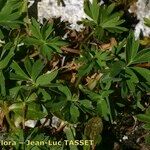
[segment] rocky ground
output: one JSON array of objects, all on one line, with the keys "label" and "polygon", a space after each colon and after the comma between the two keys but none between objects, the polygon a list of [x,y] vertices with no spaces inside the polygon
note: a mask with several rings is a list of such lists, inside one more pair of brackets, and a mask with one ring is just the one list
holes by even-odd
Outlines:
[{"label": "rocky ground", "polygon": [[[62,22],[63,21],[67,21],[72,24],[69,27],[78,31],[84,26],[77,25],[77,21],[79,21],[83,18],[88,17],[84,14],[83,7],[83,0],[63,0],[64,3],[60,3],[60,5],[58,5],[57,0],[29,0],[30,4],[29,6],[32,6],[32,9],[36,7],[37,7],[37,10],[33,10],[38,14],[38,18],[42,23],[43,18],[47,18],[48,19],[56,17],[61,17]],[[150,17],[150,1],[148,0],[138,0],[137,2],[130,7],[129,12],[134,13],[139,21],[135,28],[135,34],[137,38],[142,30],[144,36],[146,36],[150,35],[150,31],[149,28],[144,25],[143,17]],[[104,1],[100,2],[103,3],[103,2]]]}]

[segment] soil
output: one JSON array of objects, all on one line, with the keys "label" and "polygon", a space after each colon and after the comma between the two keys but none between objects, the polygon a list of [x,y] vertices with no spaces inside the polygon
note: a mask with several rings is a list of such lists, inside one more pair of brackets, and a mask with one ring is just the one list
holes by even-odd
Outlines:
[{"label": "soil", "polygon": [[113,125],[106,123],[104,123],[104,128],[102,136],[103,137],[101,145],[97,147],[97,149],[108,150],[150,150],[150,145],[145,143],[145,137],[149,135],[149,133],[144,130],[143,127],[143,123],[139,122],[135,117],[129,114],[120,114],[116,117],[118,118],[115,120]]}]

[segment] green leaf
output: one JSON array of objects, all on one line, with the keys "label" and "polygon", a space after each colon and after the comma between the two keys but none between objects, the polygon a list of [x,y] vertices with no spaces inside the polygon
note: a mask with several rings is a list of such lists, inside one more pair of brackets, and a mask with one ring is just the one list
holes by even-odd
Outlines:
[{"label": "green leaf", "polygon": [[47,45],[42,45],[41,48],[41,53],[43,56],[48,58],[48,60],[51,60],[52,55],[53,51],[51,47]]},{"label": "green leaf", "polygon": [[44,74],[38,77],[36,81],[36,84],[39,85],[43,86],[44,85],[50,84],[52,80],[53,81],[55,79],[58,73],[58,70],[54,70],[49,73]]},{"label": "green leaf", "polygon": [[139,81],[138,77],[137,76],[131,68],[127,67],[125,70],[125,72],[127,76],[127,79],[129,74],[129,78],[132,80],[130,82],[138,83]]},{"label": "green leaf", "polygon": [[3,39],[4,37],[4,35],[1,29],[0,30],[0,39]]},{"label": "green leaf", "polygon": [[7,95],[6,94],[5,83],[5,78],[2,71],[0,69],[0,91],[3,96]]},{"label": "green leaf", "polygon": [[20,81],[18,80],[23,81],[29,80],[20,75],[14,73],[10,73],[10,79],[13,80],[17,80]]},{"label": "green leaf", "polygon": [[99,10],[100,8],[98,3],[97,0],[93,0],[93,2],[90,8],[92,15],[93,20],[96,22],[98,22],[99,12]]},{"label": "green leaf", "polygon": [[127,98],[128,92],[128,86],[127,86],[125,81],[124,80],[121,84],[121,95],[123,98]]},{"label": "green leaf", "polygon": [[11,66],[12,69],[14,69],[15,73],[20,76],[24,78],[25,80],[29,80],[31,79],[27,76],[29,75],[26,75],[26,74],[14,60]]},{"label": "green leaf", "polygon": [[107,103],[105,99],[100,99],[99,101],[98,99],[97,106],[97,110],[100,116],[101,114],[102,116],[103,117],[107,120],[108,120],[108,115],[110,114],[109,109]]},{"label": "green leaf", "polygon": [[23,115],[23,110],[25,105],[23,104],[25,103],[19,102],[17,103],[15,103],[9,106],[9,111],[18,111],[19,109],[20,115]]},{"label": "green leaf", "polygon": [[90,100],[81,100],[80,102],[81,106],[83,106],[88,109],[92,109],[93,108],[92,103]]},{"label": "green leaf", "polygon": [[150,48],[142,50],[139,52],[138,53],[134,59],[132,63],[133,64],[141,63],[150,62]]},{"label": "green leaf", "polygon": [[24,60],[24,65],[26,70],[31,77],[32,65],[31,61],[29,57],[26,57],[25,62]]},{"label": "green leaf", "polygon": [[100,52],[102,51],[96,51],[95,54],[96,59],[97,57],[97,62],[100,67],[106,67],[106,62],[111,59],[110,54],[108,51]]},{"label": "green leaf", "polygon": [[138,120],[142,121],[146,123],[150,123],[150,116],[145,114],[140,114],[136,116]]},{"label": "green leaf", "polygon": [[89,73],[92,69],[94,65],[94,62],[90,62],[90,64],[85,64],[79,68],[78,73],[78,75],[82,77],[83,76],[89,74]]},{"label": "green leaf", "polygon": [[71,100],[72,99],[72,95],[71,92],[67,86],[66,86],[60,85],[62,86],[58,86],[58,90],[62,92],[67,98],[67,100]]},{"label": "green leaf", "polygon": [[26,102],[32,102],[36,100],[37,98],[37,94],[36,93],[32,93],[28,98],[27,96]]},{"label": "green leaf", "polygon": [[37,19],[32,18],[31,21],[30,29],[31,29],[32,36],[38,39],[43,39],[40,29],[41,28],[40,25],[36,20]]},{"label": "green leaf", "polygon": [[134,34],[135,33],[131,32],[128,37],[126,47],[126,62],[127,64],[131,64],[134,60],[137,54],[139,46],[139,41],[137,40],[135,40]]},{"label": "green leaf", "polygon": [[112,4],[108,6],[107,10],[107,14],[111,14],[115,8],[116,4],[114,3],[112,3]]},{"label": "green leaf", "polygon": [[90,11],[91,2],[88,0],[84,0],[84,12],[91,18],[92,18],[91,9]]},{"label": "green leaf", "polygon": [[14,47],[12,47],[9,52],[6,56],[4,56],[6,57],[1,60],[0,61],[0,68],[1,70],[5,68],[6,68],[6,67],[10,61],[11,59],[14,55],[14,49],[15,51]]},{"label": "green leaf", "polygon": [[44,66],[43,62],[39,59],[33,64],[31,72],[31,76],[33,80],[34,82],[40,74],[44,67]]},{"label": "green leaf", "polygon": [[39,88],[38,93],[42,93],[43,97],[43,98],[42,102],[43,101],[51,100],[52,97],[51,96],[45,89]]},{"label": "green leaf", "polygon": [[150,124],[148,124],[150,123],[146,124],[142,127],[146,130],[150,130]]},{"label": "green leaf", "polygon": [[9,90],[9,92],[11,97],[13,98],[17,97],[18,93],[23,86],[16,86],[12,88]]},{"label": "green leaf", "polygon": [[[15,113],[20,115],[21,116],[26,116],[26,119],[37,120],[44,118],[47,114],[47,111],[42,108],[42,106],[40,106],[40,105],[33,102],[32,103],[28,103],[28,104],[23,102],[23,103],[21,102],[19,103],[15,103],[10,106],[9,105],[9,110],[15,112]],[[25,109],[26,107],[27,111],[25,113]]]},{"label": "green leaf", "polygon": [[115,55],[119,55],[117,54],[121,53],[122,48],[124,47],[126,43],[126,39],[123,39],[118,45],[113,47],[112,50],[112,51]]},{"label": "green leaf", "polygon": [[[68,140],[70,141],[72,141],[70,140],[75,141],[75,136],[73,132],[74,128],[72,127],[65,127],[64,131],[66,135]],[[77,146],[75,145],[69,145],[70,149],[71,150],[78,150]]]},{"label": "green leaf", "polygon": [[125,63],[122,61],[117,61],[119,62],[114,62],[110,68],[111,68],[110,71],[110,75],[113,77],[117,76],[123,69],[125,67]]},{"label": "green leaf", "polygon": [[78,108],[78,107],[73,104],[70,106],[70,111],[71,121],[75,123],[78,121],[78,118],[80,114],[80,112]]},{"label": "green leaf", "polygon": [[40,47],[43,43],[44,42],[40,40],[35,38],[36,37],[24,37],[26,38],[22,41],[27,45],[33,45],[37,46],[40,45]]},{"label": "green leaf", "polygon": [[39,104],[33,103],[29,103],[27,109],[26,118],[28,119],[35,120],[39,120],[47,116],[48,114],[46,110],[42,109],[42,108]]},{"label": "green leaf", "polygon": [[48,38],[51,34],[53,31],[53,24],[51,24],[47,22],[46,21],[45,25],[43,25],[41,30],[43,35],[43,37],[45,40],[48,39]]},{"label": "green leaf", "polygon": [[14,69],[15,73],[20,76],[24,78],[26,80],[30,80],[30,77],[29,79],[28,74],[27,76],[25,72],[24,74],[24,72],[20,67],[14,60],[11,66],[12,69]]},{"label": "green leaf", "polygon": [[130,80],[125,81],[127,82],[127,85],[131,93],[135,93],[136,89],[134,88],[136,87],[135,83],[134,83]]},{"label": "green leaf", "polygon": [[45,57],[49,60],[51,59],[51,54],[54,53],[61,53],[60,47],[66,45],[66,42],[65,42],[58,37],[54,36],[53,27],[53,25],[48,23],[49,22],[44,23],[44,25],[40,25],[36,20],[32,18],[31,23],[29,26],[29,31],[31,31],[31,34],[28,35],[28,37],[25,37],[24,42],[24,43],[28,45],[32,45]]},{"label": "green leaf", "polygon": [[[90,0],[85,0],[84,3],[84,10],[86,14],[91,18],[83,20],[83,23],[88,26],[91,27],[94,32],[95,35],[99,37],[97,38],[102,38],[105,34],[102,32],[106,31],[114,33],[120,33],[126,31],[128,30],[124,27],[119,26],[125,21],[121,19],[120,19],[122,15],[122,12],[113,12],[114,8],[115,8],[115,4],[114,3],[107,7],[106,5],[100,5],[98,0],[93,0],[91,4]],[[99,35],[100,33],[101,35],[101,36]]]},{"label": "green leaf", "polygon": [[1,7],[0,16],[0,25],[4,27],[14,28],[18,28],[20,25],[21,24],[23,23],[21,19],[20,19],[22,12],[20,11],[22,6],[23,2],[22,0],[8,0],[4,3],[3,1],[3,5],[0,5],[4,7]]},{"label": "green leaf", "polygon": [[138,73],[148,82],[150,82],[150,70],[144,68],[138,67],[132,67],[132,69]]}]

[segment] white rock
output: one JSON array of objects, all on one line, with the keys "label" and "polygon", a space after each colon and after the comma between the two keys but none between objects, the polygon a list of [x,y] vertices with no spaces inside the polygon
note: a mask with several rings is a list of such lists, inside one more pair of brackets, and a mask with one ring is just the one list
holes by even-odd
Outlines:
[{"label": "white rock", "polygon": [[[83,4],[84,0],[64,0],[66,6],[65,7],[61,5],[59,7],[57,4],[57,0],[40,0],[42,1],[38,3],[38,17],[40,22],[42,22],[43,18],[50,19],[48,18],[57,17],[61,17],[62,22],[63,21],[67,21],[72,24],[69,27],[78,31],[82,29],[83,27],[82,25],[78,25],[77,22],[83,20],[81,19],[87,17],[85,13],[84,14]],[[135,36],[138,38],[141,31],[143,32],[144,36],[149,36],[150,34],[150,29],[144,25],[144,23],[143,18],[145,17],[150,18],[150,1],[148,0],[138,0],[137,5],[137,18],[139,19],[139,23],[137,25],[135,29]],[[29,5],[32,5],[34,0],[30,0],[28,1],[32,3]],[[89,0],[91,1],[93,0]]]},{"label": "white rock", "polygon": [[144,25],[144,20],[143,20],[146,16],[146,18],[150,18],[150,0],[138,0],[137,5],[137,18],[139,21],[140,22],[136,25],[135,32],[135,36],[138,38],[141,31],[142,31],[144,36],[150,36],[150,28]]},{"label": "white rock", "polygon": [[128,140],[128,136],[124,135],[122,139],[125,141],[126,140]]},{"label": "white rock", "polygon": [[28,120],[25,122],[25,126],[32,128],[34,128],[36,126],[37,120]]},{"label": "white rock", "polygon": [[53,115],[52,120],[51,126],[55,128],[59,128],[58,127],[60,124],[60,119],[58,117],[54,116]]},{"label": "white rock", "polygon": [[72,24],[71,25],[70,27],[76,29],[76,30],[80,30],[83,26],[77,24],[77,21],[81,20],[81,19],[86,17],[86,16],[83,9],[83,0],[64,0],[65,4],[65,7],[61,5],[59,6],[57,5],[57,1],[55,0],[42,0],[42,1],[38,3],[38,15],[39,21],[41,21],[42,23],[43,18],[47,18],[48,19],[54,17],[61,17],[62,22],[63,21],[67,21]]}]

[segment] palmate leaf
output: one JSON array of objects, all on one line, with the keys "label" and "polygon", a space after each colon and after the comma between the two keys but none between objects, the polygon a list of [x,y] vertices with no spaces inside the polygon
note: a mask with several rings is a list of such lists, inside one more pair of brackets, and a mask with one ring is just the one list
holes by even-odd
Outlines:
[{"label": "palmate leaf", "polygon": [[110,106],[109,101],[108,99],[109,95],[113,92],[109,90],[105,91],[100,92],[102,93],[98,93],[82,88],[84,87],[80,87],[83,92],[84,93],[89,97],[90,101],[91,101],[97,104],[96,109],[96,110],[98,114],[99,115],[104,117],[104,119],[108,121],[110,116],[110,118],[112,118],[111,115],[111,111],[109,106],[109,104]]},{"label": "palmate leaf", "polygon": [[97,0],[93,0],[92,4],[89,0],[86,0],[84,3],[84,9],[85,13],[91,18],[85,20],[85,24],[91,27],[95,30],[95,32],[97,35],[102,34],[103,36],[105,30],[112,33],[120,33],[128,30],[124,27],[119,26],[125,21],[121,19],[122,14],[120,11],[119,13],[117,12],[112,13],[115,7],[115,4],[112,4],[107,7],[104,5],[100,5]]},{"label": "palmate leaf", "polygon": [[11,66],[11,67],[15,72],[15,73],[21,77],[25,80],[30,80],[29,76],[25,73],[19,65],[14,61]]},{"label": "palmate leaf", "polygon": [[126,98],[129,94],[134,95],[135,95],[138,88],[142,86],[142,82],[143,82],[148,85],[150,82],[150,70],[144,68],[138,67],[126,67],[124,74],[125,78],[124,77],[121,83],[121,94],[123,98]]},{"label": "palmate leaf", "polygon": [[53,70],[44,74],[42,74],[42,70],[43,70],[45,65],[40,59],[34,62],[35,61],[32,61],[28,58],[26,58],[24,63],[24,67],[20,67],[17,63],[18,62],[13,61],[12,66],[11,64],[11,68],[14,70],[12,71],[14,72],[10,73],[10,77],[12,80],[16,80],[27,81],[33,84],[34,85],[38,86],[42,86],[50,84],[52,80],[54,80],[58,73],[58,70]]},{"label": "palmate leaf", "polygon": [[150,48],[146,48],[148,49],[144,49],[138,52],[134,59],[132,63],[133,64],[141,63],[150,62]]},{"label": "palmate leaf", "polygon": [[20,20],[21,14],[22,16],[22,11],[21,9],[23,5],[24,1],[25,0],[5,0],[7,1],[0,0],[0,5],[1,3],[0,10],[0,26],[11,28],[18,28],[20,24],[24,23]]},{"label": "palmate leaf", "polygon": [[106,62],[111,59],[110,53],[107,51],[101,52],[103,51],[96,51],[95,54],[95,58],[98,60],[96,61],[100,67],[106,67],[106,65],[107,67]]},{"label": "palmate leaf", "polygon": [[30,26],[29,24],[29,29],[31,33],[31,35],[30,35],[26,38],[25,38],[24,42],[28,45],[34,45],[40,52],[43,56],[49,59],[51,58],[51,54],[54,52],[61,53],[60,47],[65,45],[67,44],[63,41],[59,39],[61,38],[57,37],[54,37],[53,34],[53,24],[51,24],[47,22],[42,26],[34,19],[32,18]]},{"label": "palmate leaf", "polygon": [[126,56],[125,54],[126,60],[126,62],[128,66],[131,65],[141,63],[150,62],[150,48],[144,49],[139,51],[139,44],[140,44],[139,40],[135,40],[135,37],[133,32],[131,32],[128,37],[126,46],[125,50]]},{"label": "palmate leaf", "polygon": [[[124,98],[128,96],[129,94],[134,95],[136,94],[137,89],[143,87],[142,82],[146,82],[145,83],[148,87],[150,82],[149,76],[150,78],[150,72],[148,69],[140,67],[137,67],[137,64],[145,63],[149,63],[150,61],[150,50],[149,48],[140,50],[141,47],[140,46],[139,40],[136,40],[133,32],[130,32],[130,33],[125,44],[124,41],[121,45],[123,46],[118,45],[118,47],[114,48],[113,53],[118,56],[119,61],[116,59],[112,65],[110,65],[110,76],[113,78],[120,78],[121,94]],[[124,50],[125,48],[125,52]]]},{"label": "palmate leaf", "polygon": [[84,3],[84,7],[85,5],[84,9],[85,13],[91,18],[95,21],[96,24],[98,22],[99,12],[100,8],[97,0],[93,0],[93,3],[89,2],[91,1],[85,0]]},{"label": "palmate leaf", "polygon": [[40,75],[42,70],[43,70],[44,66],[43,62],[40,60],[34,61],[36,62],[30,62],[32,61],[28,58],[26,58],[24,64],[25,67],[23,68],[18,65],[17,62],[14,61],[11,66],[12,70],[13,68],[14,73],[11,73],[10,76],[12,80],[30,81],[31,81],[35,82],[36,78]]}]

